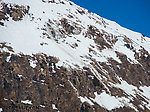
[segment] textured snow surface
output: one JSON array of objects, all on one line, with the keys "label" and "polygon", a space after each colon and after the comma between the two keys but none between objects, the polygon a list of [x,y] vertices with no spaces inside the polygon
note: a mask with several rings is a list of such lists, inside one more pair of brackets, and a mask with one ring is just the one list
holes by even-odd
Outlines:
[{"label": "textured snow surface", "polygon": [[44,108],[46,107],[44,105],[39,105]]},{"label": "textured snow surface", "polygon": [[109,24],[107,27],[107,28],[109,31],[111,33],[115,35],[116,33],[116,35],[120,34],[120,36],[123,35],[128,37],[134,42],[139,45],[138,46],[138,48],[140,44],[143,48],[144,47],[150,54],[150,48],[149,44],[150,42],[150,38],[145,37],[143,38],[141,33],[135,32],[128,29],[120,26],[120,25],[113,21],[108,20],[104,18],[105,22]]},{"label": "textured snow surface", "polygon": [[[112,86],[118,88],[119,88],[125,92],[128,96],[128,99],[132,101],[134,98],[137,98],[137,94],[138,95],[145,99],[147,102],[144,102],[143,100],[143,105],[145,105],[149,110],[150,108],[150,86],[146,87],[148,86],[140,86],[139,89],[137,87],[130,84],[129,84],[125,81],[120,78],[120,80],[121,84],[113,84],[109,82],[111,85]],[[140,107],[142,108],[141,105]]]},{"label": "textured snow surface", "polygon": [[[50,56],[53,56],[59,59],[57,66],[75,67],[77,66],[81,68],[84,66],[89,66],[94,75],[100,80],[104,79],[99,72],[95,70],[90,64],[92,61],[91,59],[102,62],[107,62],[108,58],[112,58],[118,62],[121,63],[120,59],[116,55],[115,50],[126,55],[128,60],[133,64],[139,63],[134,57],[135,53],[126,47],[125,48],[124,36],[128,37],[131,41],[136,51],[141,50],[143,46],[150,54],[150,38],[144,37],[139,33],[132,31],[122,27],[118,24],[114,22],[101,17],[97,15],[92,13],[88,13],[88,11],[76,5],[70,1],[62,0],[55,0],[56,3],[62,1],[66,4],[55,4],[47,3],[47,0],[45,3],[40,0],[1,0],[7,3],[13,3],[21,5],[30,6],[30,10],[29,13],[34,15],[34,19],[32,19],[31,15],[27,15],[20,21],[15,22],[9,18],[9,21],[4,22],[5,26],[0,26],[0,42],[7,42],[8,45],[13,47],[14,53],[21,53],[30,55],[38,53],[44,53]],[[110,110],[126,106],[128,106],[137,111],[136,107],[130,102],[132,99],[137,97],[137,94],[144,98],[148,102],[143,102],[143,104],[139,106],[143,109],[143,105],[150,109],[150,87],[144,86],[139,88],[144,91],[142,92],[136,87],[127,83],[125,80],[119,79],[121,83],[117,84],[109,83],[112,87],[118,88],[124,91],[128,96],[128,98],[122,97],[112,96],[104,91],[100,95],[95,91],[95,99],[86,97],[82,97],[78,95],[78,91],[69,80],[71,85],[76,92],[78,96],[82,103],[86,102],[90,104],[90,105],[94,105],[93,101],[94,102],[108,110]],[[57,31],[59,27],[61,30],[62,26],[61,25],[57,26],[56,24],[61,24],[60,21],[63,17],[84,27],[80,34],[67,36],[66,38],[62,38],[61,36],[56,33],[56,37],[50,39],[43,37],[44,30],[40,30],[47,24],[49,18],[53,23],[54,21],[53,28]],[[100,51],[97,46],[93,39],[85,38],[84,33],[88,30],[89,24],[95,26],[101,32],[103,30],[110,34],[117,36],[117,42],[113,46],[113,48],[106,48]],[[34,68],[36,67],[36,60],[30,60],[30,66]],[[26,100],[20,102],[27,104],[32,104],[32,101]],[[85,14],[81,15],[77,10],[84,10]],[[75,49],[70,46],[75,44],[76,42],[78,45]],[[68,15],[73,13],[74,18],[69,18]],[[58,110],[54,104],[52,104],[52,108]],[[10,56],[5,60],[9,63]],[[94,52],[88,52],[90,47]],[[59,39],[59,42],[55,42],[55,38]],[[0,49],[3,51],[8,51],[8,49]],[[52,37],[52,33],[49,33],[49,36]],[[74,5],[70,5],[69,3],[70,2]],[[101,24],[105,21],[106,24]],[[52,73],[55,73],[54,68]],[[43,45],[40,43],[47,43]],[[59,85],[63,87],[65,85]],[[42,104],[41,107],[45,107]],[[17,75],[21,78],[22,76]]]},{"label": "textured snow surface", "polygon": [[129,104],[130,100],[124,97],[119,98],[119,97],[112,96],[108,94],[104,91],[105,92],[102,92],[99,96],[96,91],[95,93],[94,93],[96,97],[94,98],[96,99],[92,99],[91,97],[91,99],[102,107],[107,108],[105,109],[110,110],[126,106],[130,106],[132,108],[136,111],[138,110],[130,103]]},{"label": "textured snow surface", "polygon": [[6,59],[7,62],[9,62],[11,56],[8,56]]},{"label": "textured snow surface", "polygon": [[26,101],[21,101],[21,103],[28,104],[32,104],[32,101],[28,100],[24,100]]},{"label": "textured snow surface", "polygon": [[118,88],[122,89],[124,91],[129,95],[132,97],[132,96],[135,97],[137,96],[135,96],[137,89],[138,91],[137,87],[134,86],[127,83],[127,82],[123,80],[122,79],[121,84],[113,84],[111,83],[112,86]]},{"label": "textured snow surface", "polygon": [[34,68],[36,67],[36,61],[30,60],[29,63],[30,61],[30,66]]},{"label": "textured snow surface", "polygon": [[145,96],[146,99],[145,100],[149,103],[143,102],[149,110],[150,108],[150,85],[149,87],[145,86],[139,88],[142,90],[143,90],[142,95]]},{"label": "textured snow surface", "polygon": [[18,77],[21,78],[24,76],[18,74]]},{"label": "textured snow surface", "polygon": [[[134,56],[135,53],[131,50],[124,46],[125,43],[124,43],[123,38],[118,38],[118,41],[116,43],[114,47],[115,50],[122,53],[124,53],[128,57],[129,62],[131,62],[131,63],[138,63]],[[131,59],[129,60],[129,59]],[[130,61],[131,60],[131,61]]]},{"label": "textured snow surface", "polygon": [[79,97],[82,103],[86,102],[90,104],[91,105],[95,105],[90,101],[91,100],[86,97],[80,97],[82,96]]},{"label": "textured snow surface", "polygon": [[55,105],[56,104],[52,104],[52,108],[55,110],[58,110]]},{"label": "textured snow surface", "polygon": [[[116,55],[115,51],[118,51],[123,53],[127,55],[129,59],[131,59],[133,63],[137,63],[137,62],[134,57],[134,52],[130,50],[125,47],[123,42],[120,38],[115,45],[113,49],[105,49],[102,51],[98,50],[96,45],[92,39],[86,38],[82,35],[86,30],[88,27],[88,25],[92,25],[96,26],[99,30],[103,29],[107,32],[108,32],[117,36],[124,35],[128,36],[130,39],[136,42],[136,46],[140,48],[139,45],[143,44],[143,46],[146,50],[150,51],[150,47],[149,47],[148,43],[150,43],[150,39],[145,37],[145,41],[144,39],[141,43],[141,34],[131,31],[122,27],[116,23],[112,21],[107,20],[95,14],[89,13],[86,9],[82,9],[82,8],[72,3],[74,5],[70,5],[69,2],[64,1],[66,5],[62,4],[51,4],[42,2],[42,0],[1,0],[6,2],[7,3],[16,3],[21,5],[30,6],[30,13],[32,13],[35,18],[33,21],[30,16],[26,15],[22,21],[18,21],[16,22],[10,19],[9,22],[5,22],[5,27],[0,27],[1,41],[1,42],[5,42],[10,43],[16,53],[20,53],[29,54],[31,55],[37,53],[45,53],[49,55],[57,57],[61,61],[59,61],[58,65],[65,65],[63,66],[72,65],[70,66],[78,65],[82,67],[90,63],[90,62],[89,58],[87,61],[87,57],[90,58],[89,54],[98,61],[105,62],[107,62],[107,58],[112,58],[117,61],[120,62],[120,61]],[[42,37],[43,30],[42,32],[41,28],[47,23],[49,18],[52,20],[56,20],[60,22],[61,18],[66,18],[81,25],[85,27],[83,31],[82,31],[80,35],[73,35],[72,38],[68,37],[65,39],[66,43],[60,42],[59,44],[54,41],[53,39],[43,38]],[[79,47],[75,48],[70,47],[67,43],[77,43],[77,40],[81,40],[78,42],[78,46]],[[102,23],[103,19],[108,24],[106,28],[104,28],[104,25],[99,24],[95,22],[98,21]],[[82,15],[77,12],[77,8],[79,11],[80,9],[84,10],[87,14]],[[95,53],[89,53],[89,48],[90,48],[91,44],[94,48]],[[71,13],[76,15],[73,15],[77,18],[70,18],[66,16]],[[41,46],[40,44],[42,43],[46,43],[48,44]],[[33,65],[33,69],[36,66],[31,63],[31,67]],[[81,19],[81,23],[76,21]],[[54,1],[59,3],[59,0]],[[94,19],[90,18],[94,16]],[[57,28],[55,25],[53,27]],[[61,37],[56,37],[60,38],[61,41]]]},{"label": "textured snow surface", "polygon": [[[150,85],[149,87],[145,86],[139,88],[142,90],[143,90],[143,95],[147,96],[146,97],[150,98]],[[149,101],[149,103],[150,103],[150,102]],[[149,100],[150,100],[150,99],[149,99]]]}]

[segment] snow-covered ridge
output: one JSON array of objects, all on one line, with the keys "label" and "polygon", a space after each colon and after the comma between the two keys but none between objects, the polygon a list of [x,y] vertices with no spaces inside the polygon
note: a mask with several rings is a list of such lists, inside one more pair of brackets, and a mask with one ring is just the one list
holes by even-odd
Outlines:
[{"label": "snow-covered ridge", "polygon": [[[116,23],[112,21],[108,20],[90,12],[89,11],[78,6],[72,2],[67,0],[6,0],[2,0],[0,3],[5,2],[5,3],[23,5],[26,7],[29,6],[29,12],[19,21],[14,21],[10,16],[8,21],[3,21],[5,26],[0,26],[0,42],[5,42],[13,48],[14,52],[9,52],[12,54],[16,54],[21,53],[25,54],[30,55],[38,53],[44,53],[49,56],[53,56],[59,59],[57,66],[62,66],[74,68],[78,68],[89,67],[93,73],[103,84],[107,89],[107,85],[103,81],[109,80],[95,69],[91,63],[100,62],[105,62],[109,65],[109,59],[113,59],[119,64],[123,63],[116,52],[118,52],[127,56],[127,60],[132,64],[141,64],[134,55],[139,52],[139,55],[143,55],[140,51],[144,49],[147,51],[143,56],[148,57],[150,52],[150,38],[145,37],[141,34],[127,29],[122,27]],[[129,84],[123,80],[119,80],[120,84],[108,83],[108,86],[118,88],[125,92],[128,97],[118,97],[112,96],[104,91],[100,94],[94,92],[96,98],[90,98],[86,97],[78,96],[82,103],[86,102],[93,106],[95,102],[96,103],[107,110],[110,110],[126,106],[128,106],[137,111],[137,110],[131,102],[132,98],[136,98],[138,94],[147,101],[142,103],[150,110],[150,106],[149,86],[140,86],[140,88]],[[36,66],[36,61],[30,60],[30,66],[35,69]],[[107,97],[111,101],[109,105],[106,104],[105,99]],[[32,104],[31,101],[22,101],[22,103]],[[52,108],[58,110],[53,103]],[[107,75],[107,71],[102,70],[106,76]],[[5,49],[1,49],[1,51],[9,51]],[[9,62],[9,56],[5,61]],[[144,91],[140,93],[140,89]],[[72,84],[73,89],[77,89],[73,86]]]},{"label": "snow-covered ridge", "polygon": [[[39,53],[42,52],[56,57],[60,59],[61,66],[63,63],[68,64],[72,63],[74,65],[78,64],[76,65],[84,66],[86,62],[88,64],[91,62],[83,61],[87,59],[84,57],[92,58],[90,57],[91,55],[93,59],[94,58],[99,61],[107,61],[107,58],[112,58],[119,62],[120,62],[117,58],[115,52],[117,50],[124,48],[124,43],[118,40],[119,41],[114,46],[115,49],[106,49],[103,51],[99,51],[96,44],[95,44],[93,40],[86,38],[84,38],[84,32],[85,34],[87,30],[89,26],[89,25],[93,25],[99,29],[99,31],[103,30],[103,29],[107,32],[116,36],[123,36],[125,35],[135,42],[134,44],[140,48],[141,43],[142,44],[144,48],[150,52],[150,50],[148,44],[150,42],[150,38],[142,37],[146,40],[142,41],[141,40],[141,34],[133,32],[124,28],[123,28],[116,23],[105,19],[95,14],[89,13],[87,10],[80,7],[76,5],[70,1],[59,0],[55,0],[55,3],[51,3],[51,1],[33,0],[3,0],[3,2],[7,3],[20,4],[18,5],[30,6],[30,10],[29,11],[30,15],[26,15],[23,19],[22,21],[15,22],[10,19],[9,22],[5,22],[5,26],[1,28],[1,41],[11,43],[13,48],[14,48],[15,53],[19,53],[21,52],[27,54]],[[59,34],[58,35],[56,31],[56,37],[54,38],[60,38],[59,41],[60,44],[57,44],[53,39],[50,39],[43,37],[43,30],[41,30],[48,21],[49,19],[55,23],[52,27],[53,27],[55,31],[61,29],[60,22],[61,18],[65,18],[80,25],[85,27],[79,35],[69,35],[73,37],[73,38],[66,37],[66,39],[62,39]],[[129,50],[127,51],[131,52],[128,57],[129,58],[134,62],[136,62],[134,58],[134,52]],[[94,46],[94,49],[92,49],[96,52],[94,54],[89,52],[89,50],[90,46]],[[74,50],[71,46],[74,45],[79,45]],[[121,42],[123,44],[119,46],[117,44]],[[68,48],[68,43],[72,44]],[[119,50],[123,53],[127,53],[121,50]],[[73,16],[71,19],[69,15]],[[52,36],[50,33],[47,35]],[[115,54],[113,55],[108,55],[110,54]],[[66,43],[62,42],[65,41]],[[30,16],[33,15],[32,17]],[[11,39],[10,37],[11,34]],[[40,45],[42,44],[43,46]],[[105,52],[108,51],[107,53]]]}]

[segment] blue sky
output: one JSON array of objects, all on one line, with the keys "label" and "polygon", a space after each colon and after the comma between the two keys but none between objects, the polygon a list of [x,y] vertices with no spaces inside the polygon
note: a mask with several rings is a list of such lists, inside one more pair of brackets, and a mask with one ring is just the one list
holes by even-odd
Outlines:
[{"label": "blue sky", "polygon": [[71,0],[80,6],[87,9],[92,12],[96,13],[101,16],[110,20],[112,20],[116,22],[122,26],[131,30],[142,33],[143,34],[146,36],[150,37],[150,0]]}]

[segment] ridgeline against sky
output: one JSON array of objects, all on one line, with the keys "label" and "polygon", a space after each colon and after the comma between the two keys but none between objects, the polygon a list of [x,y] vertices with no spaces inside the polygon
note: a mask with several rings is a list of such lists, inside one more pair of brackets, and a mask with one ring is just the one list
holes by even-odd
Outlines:
[{"label": "ridgeline against sky", "polygon": [[139,32],[146,36],[150,37],[150,9],[149,4],[150,6],[150,0],[72,0],[72,1],[81,6],[91,11],[92,12],[96,13],[101,16],[110,20],[112,20],[116,22],[122,26],[134,31]]}]

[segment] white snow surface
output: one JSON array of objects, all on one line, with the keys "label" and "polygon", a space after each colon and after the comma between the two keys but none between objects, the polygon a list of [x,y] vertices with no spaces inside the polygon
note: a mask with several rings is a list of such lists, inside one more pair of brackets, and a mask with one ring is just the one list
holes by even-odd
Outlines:
[{"label": "white snow surface", "polygon": [[18,77],[20,78],[24,77],[22,75],[18,74]]},{"label": "white snow surface", "polygon": [[29,62],[31,67],[34,68],[36,67],[36,59],[35,61],[31,60]]},{"label": "white snow surface", "polygon": [[130,103],[129,104],[130,100],[124,97],[119,97],[121,98],[113,96],[112,96],[108,94],[104,91],[100,94],[101,95],[97,94],[97,92],[94,93],[96,97],[94,98],[96,99],[91,98],[91,100],[92,100],[102,107],[108,109],[106,110],[110,110],[126,106],[130,106],[132,108],[136,111],[138,110]]},{"label": "white snow surface", "polygon": [[127,82],[123,80],[122,79],[121,84],[115,84],[108,82],[112,85],[111,86],[122,89],[122,90],[126,92],[126,94],[130,96],[132,99],[132,97],[136,97],[136,92],[138,91],[137,87],[134,86],[127,83]]},{"label": "white snow surface", "polygon": [[9,62],[11,55],[7,57],[6,60],[8,62]]},{"label": "white snow surface", "polygon": [[[140,105],[143,105],[147,107],[146,108],[150,109],[150,86],[140,86],[139,89],[137,87],[127,83],[127,82],[120,78],[120,80],[121,84],[114,84],[110,82],[109,82],[112,87],[114,87],[119,88],[125,92],[128,96],[129,101],[133,101],[135,97],[136,98],[137,98],[137,94],[138,95],[145,99],[147,102],[142,101],[144,102]],[[142,108],[141,106],[139,107]]]},{"label": "white snow surface", "polygon": [[4,109],[0,108],[0,112],[4,111],[2,110]]},{"label": "white snow surface", "polygon": [[105,22],[109,24],[108,26],[108,30],[113,34],[120,34],[120,36],[123,35],[128,37],[139,46],[140,45],[144,48],[150,53],[150,48],[149,44],[150,42],[150,38],[146,37],[143,37],[141,33],[135,32],[128,29],[120,26],[120,25],[113,21],[108,20],[104,18]]},{"label": "white snow surface", "polygon": [[144,86],[142,87],[141,85],[140,89],[144,91],[141,93],[144,97],[144,98],[148,103],[145,102],[146,107],[149,109],[150,109],[150,86]]},{"label": "white snow surface", "polygon": [[[143,95],[147,97],[147,99],[148,97],[150,101],[150,85],[149,87],[145,86],[144,86],[139,88],[142,90],[143,90]],[[150,103],[150,102],[149,101],[149,103]]]},{"label": "white snow surface", "polygon": [[[150,38],[141,36],[142,34],[132,31],[122,27],[118,24],[114,22],[101,17],[97,15],[92,13],[88,13],[88,11],[78,6],[70,1],[65,0],[55,0],[55,2],[59,3],[62,1],[66,4],[47,3],[48,0],[44,0],[45,3],[40,0],[2,0],[0,2],[11,3],[27,6],[28,4],[30,7],[29,13],[34,15],[34,19],[31,18],[31,15],[27,15],[20,21],[13,21],[10,17],[9,20],[4,22],[5,26],[0,26],[0,42],[6,42],[11,46],[12,46],[15,54],[21,53],[25,54],[30,55],[38,53],[44,53],[48,55],[53,56],[59,59],[58,66],[66,66],[76,67],[76,65],[81,68],[84,66],[90,66],[91,58],[101,62],[107,62],[108,58],[112,58],[118,62],[121,63],[120,59],[117,56],[115,52],[116,51],[120,52],[126,55],[128,59],[132,63],[138,63],[134,56],[134,52],[123,45],[126,43],[123,40],[123,36],[127,36],[131,40],[136,51],[142,49],[141,46],[145,49],[150,53]],[[150,87],[144,86],[139,88],[144,91],[142,92],[136,87],[127,83],[126,81],[120,80],[121,84],[115,84],[109,82],[110,86],[122,89],[128,96],[128,98],[122,97],[118,97],[112,96],[104,91],[100,94],[95,91],[95,98],[81,97],[80,95],[79,97],[82,103],[86,102],[90,104],[90,105],[94,105],[93,101],[94,102],[108,110],[110,110],[126,106],[132,107],[136,112],[137,110],[132,103],[129,102],[138,95],[137,94],[144,98],[148,103],[144,102],[140,106],[142,109],[143,105],[150,109]],[[49,19],[54,22],[53,27],[55,31],[62,28],[61,24],[57,26],[62,18],[66,18],[71,21],[77,23],[83,27],[82,32],[78,35],[72,35],[65,37],[67,38],[63,38],[58,34],[56,32],[56,37],[52,39],[52,34],[49,32],[50,39],[43,37],[42,33],[45,33],[41,29],[46,25]],[[113,45],[113,49],[109,49],[107,48],[100,51],[97,46],[93,39],[85,38],[84,34],[87,30],[89,25],[93,25],[99,29],[99,32],[103,30],[113,35],[117,36],[117,42]],[[30,60],[30,66],[34,68],[36,67],[36,61]],[[93,69],[94,72],[100,80],[103,77]],[[32,104],[32,101],[26,100],[20,102],[27,104]],[[82,15],[76,11],[81,10],[85,11],[85,14]],[[75,44],[76,42],[78,45],[75,49],[70,46]],[[52,108],[57,110],[55,104],[52,104]],[[73,18],[69,18],[68,15],[71,14],[75,17]],[[76,90],[77,94],[78,93],[76,89],[70,81],[72,87]],[[94,52],[88,52],[90,47]],[[10,58],[11,57],[7,57],[6,61],[9,62]],[[8,51],[8,49],[0,49],[4,51]],[[39,45],[42,43],[47,43],[43,45]],[[58,42],[55,41],[55,38],[57,38]],[[103,24],[104,20],[107,24]],[[70,2],[74,5],[70,5],[69,3]]]},{"label": "white snow surface", "polygon": [[[128,61],[132,63],[138,63],[134,56],[135,53],[131,50],[124,46],[124,41],[123,41],[123,38],[118,38],[118,40],[115,45],[114,48],[115,50],[126,55],[128,57]],[[130,61],[130,60],[132,60]],[[130,60],[129,59],[130,59]],[[132,61],[132,62],[131,61]]]},{"label": "white snow surface", "polygon": [[44,108],[46,107],[44,105],[39,105]]},{"label": "white snow surface", "polygon": [[30,104],[31,106],[32,102],[33,101],[27,100],[23,101],[21,101],[21,103],[28,104]]},{"label": "white snow surface", "polygon": [[86,102],[90,104],[90,105],[94,105],[92,101],[86,97],[79,96],[78,99],[79,97],[82,103]]},{"label": "white snow surface", "polygon": [[56,104],[52,104],[52,108],[55,110],[58,110],[55,105]]},{"label": "white snow surface", "polygon": [[[58,65],[64,65],[62,66],[70,65],[73,67],[76,65],[82,67],[90,63],[89,57],[90,58],[89,54],[93,57],[92,58],[102,62],[107,62],[107,58],[112,58],[117,61],[120,62],[120,61],[116,55],[115,51],[119,51],[127,55],[129,59],[130,59],[134,62],[132,63],[137,63],[137,62],[134,57],[134,53],[130,50],[123,46],[122,40],[118,40],[116,44],[113,49],[104,49],[103,51],[99,51],[96,44],[92,39],[86,38],[82,35],[87,29],[89,25],[93,25],[97,27],[100,31],[103,29],[107,32],[117,36],[124,35],[128,36],[129,38],[135,42],[138,47],[141,45],[147,50],[150,52],[150,48],[148,44],[150,43],[150,39],[146,37],[141,41],[141,34],[129,30],[122,27],[116,23],[103,18],[97,15],[92,13],[88,13],[88,11],[76,5],[70,1],[62,0],[55,0],[55,2],[60,3],[60,4],[52,3],[47,3],[47,0],[43,0],[46,1],[45,3],[40,0],[1,0],[7,3],[12,3],[26,6],[29,5],[30,9],[29,14],[33,14],[34,18],[32,21],[32,18],[28,15],[27,15],[22,19],[24,20],[18,21],[16,22],[10,19],[9,21],[5,21],[5,25],[4,27],[0,27],[0,33],[2,36],[0,37],[0,41],[10,43],[16,53],[22,53],[30,55],[38,53],[45,53],[49,55],[57,57],[61,61],[59,61]],[[48,21],[48,19],[55,20],[59,23],[60,23],[61,18],[66,18],[83,26],[84,26],[84,28],[81,33],[82,34],[77,35],[73,35],[71,39],[71,37],[68,37],[64,40],[67,42],[65,43],[60,40],[64,41],[57,34],[57,38],[59,38],[59,44],[53,39],[43,38],[42,35],[43,31],[41,29]],[[77,48],[72,48],[69,44],[73,44],[75,43],[79,44]],[[91,53],[90,54],[89,49],[91,45],[94,46],[93,50],[96,51]],[[81,10],[85,11],[85,14],[81,15],[81,14],[77,12],[77,10]],[[68,16],[69,14],[73,14],[74,18],[69,18]],[[53,25],[54,29],[58,31],[58,27],[56,25]],[[107,22],[106,28],[104,28],[103,21]],[[41,46],[40,43],[48,43],[45,45]],[[61,4],[60,2],[61,1],[62,1],[66,4]],[[31,62],[31,66],[36,67]],[[70,2],[74,5],[70,5],[69,3]],[[77,21],[80,19],[81,23]],[[81,40],[78,43],[77,40]],[[62,27],[60,26],[59,26],[60,29]],[[95,22],[98,21],[99,23]]]}]

